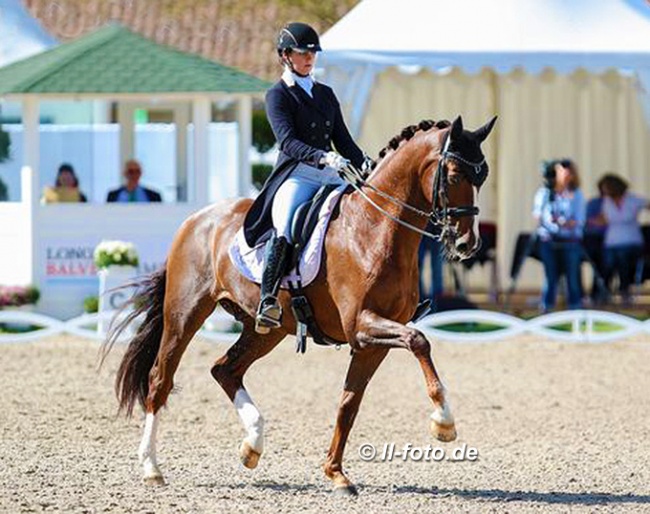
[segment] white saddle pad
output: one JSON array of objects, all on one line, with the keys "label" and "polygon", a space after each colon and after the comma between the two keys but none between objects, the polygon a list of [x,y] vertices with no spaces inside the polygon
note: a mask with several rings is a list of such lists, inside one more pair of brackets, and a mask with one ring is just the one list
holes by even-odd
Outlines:
[{"label": "white saddle pad", "polygon": [[[332,214],[342,194],[348,185],[344,184],[331,192],[323,204],[319,213],[318,221],[311,236],[304,249],[298,265],[301,283],[305,286],[311,283],[316,277],[320,268],[322,253],[327,227]],[[242,228],[237,233],[229,250],[230,259],[235,266],[247,279],[260,284],[264,266],[264,259],[265,243],[251,249],[246,242]],[[289,281],[295,281],[298,277],[294,268],[282,281],[281,287],[287,289]]]}]

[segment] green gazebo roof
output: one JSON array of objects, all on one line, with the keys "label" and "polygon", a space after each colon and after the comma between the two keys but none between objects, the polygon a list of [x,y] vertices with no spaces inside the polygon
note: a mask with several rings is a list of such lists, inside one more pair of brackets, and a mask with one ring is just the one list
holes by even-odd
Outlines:
[{"label": "green gazebo roof", "polygon": [[73,41],[61,45],[42,53],[0,68],[0,94],[109,94],[184,93],[251,93],[263,91],[269,87],[268,83],[234,68],[228,67],[193,54],[183,52],[157,43],[132,32],[121,25],[112,24]]}]

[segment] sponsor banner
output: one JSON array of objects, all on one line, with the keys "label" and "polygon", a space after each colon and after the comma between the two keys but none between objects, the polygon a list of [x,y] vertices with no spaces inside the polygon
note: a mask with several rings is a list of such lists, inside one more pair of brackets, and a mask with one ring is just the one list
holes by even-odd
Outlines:
[{"label": "sponsor banner", "polygon": [[[44,252],[42,275],[46,282],[59,282],[97,281],[97,269],[94,263],[94,250],[100,240],[92,238],[80,238],[73,241],[47,240],[43,246]],[[169,242],[167,238],[149,238],[145,240],[129,241],[134,243],[140,259],[140,263],[137,272],[138,276],[153,272],[164,264]]]}]

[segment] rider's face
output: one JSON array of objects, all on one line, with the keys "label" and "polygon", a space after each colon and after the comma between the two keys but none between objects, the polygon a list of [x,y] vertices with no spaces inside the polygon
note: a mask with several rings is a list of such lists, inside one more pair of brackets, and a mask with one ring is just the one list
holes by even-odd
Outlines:
[{"label": "rider's face", "polygon": [[301,52],[293,50],[288,56],[291,62],[296,73],[300,75],[308,75],[312,71],[316,61],[316,52],[310,51]]}]

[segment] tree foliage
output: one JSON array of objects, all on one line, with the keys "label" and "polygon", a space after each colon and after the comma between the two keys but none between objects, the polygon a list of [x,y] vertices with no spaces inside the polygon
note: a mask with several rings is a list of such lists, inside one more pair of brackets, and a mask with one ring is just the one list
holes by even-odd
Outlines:
[{"label": "tree foliage", "polygon": [[275,144],[276,140],[265,113],[262,109],[253,111],[252,124],[252,138],[253,144],[259,153],[264,153],[271,149]]}]

